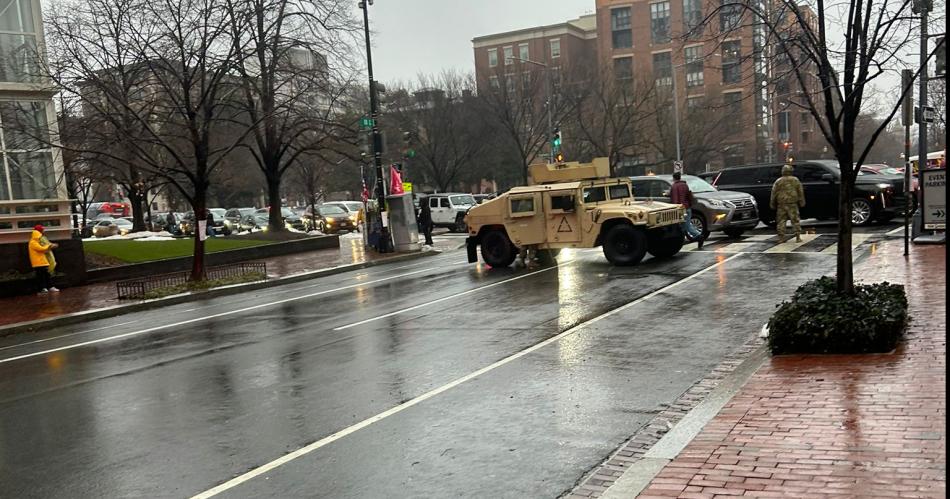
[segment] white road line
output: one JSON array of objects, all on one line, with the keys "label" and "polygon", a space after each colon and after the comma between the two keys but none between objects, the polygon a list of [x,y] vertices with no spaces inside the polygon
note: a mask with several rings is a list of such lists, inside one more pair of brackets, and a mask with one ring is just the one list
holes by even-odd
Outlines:
[{"label": "white road line", "polygon": [[886,235],[892,235],[897,234],[903,232],[905,228],[903,224],[902,225],[892,230],[887,232]]},{"label": "white road line", "polygon": [[[195,495],[191,499],[206,499],[226,491],[310,453],[333,442],[411,407],[520,358],[548,345],[575,334],[585,328],[608,317],[612,316],[693,279],[744,254],[738,253],[671,284],[599,316],[592,318],[561,333],[444,385],[378,414],[368,418],[294,451],[210,489]],[[551,267],[545,270],[557,268]]]},{"label": "white road line", "polygon": [[130,321],[121,323],[88,330],[42,339],[21,343],[0,348],[0,351],[10,349],[17,348],[33,344],[45,342],[83,334],[90,333],[122,326],[134,323],[140,321],[136,320],[137,321]]},{"label": "white road line", "polygon": [[544,272],[559,268],[559,266],[553,266],[501,281],[438,299],[379,316],[353,323],[334,328],[333,331],[339,331],[347,329],[378,320],[397,315],[424,307],[450,300],[497,286]]},{"label": "white road line", "polygon": [[[874,235],[872,234],[852,234],[852,250],[857,248],[861,244]],[[819,253],[836,254],[838,246],[836,242],[823,250]]]},{"label": "white road line", "polygon": [[797,242],[794,238],[794,236],[784,243],[780,243],[766,250],[765,253],[788,253],[801,246],[816,239],[818,236],[814,234],[802,234],[801,236],[802,242]]},{"label": "white road line", "polygon": [[21,355],[0,360],[0,364],[80,347],[101,343],[148,333],[161,330],[204,321],[220,317],[232,315],[239,312],[245,312],[335,292],[390,280],[430,271],[441,267],[429,268],[380,279],[307,294],[252,306],[174,323],[121,334],[109,337],[87,341],[52,349]]}]

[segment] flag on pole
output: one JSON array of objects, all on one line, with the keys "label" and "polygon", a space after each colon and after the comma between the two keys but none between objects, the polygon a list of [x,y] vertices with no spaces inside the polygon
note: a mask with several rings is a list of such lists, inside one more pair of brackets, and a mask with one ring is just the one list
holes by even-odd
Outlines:
[{"label": "flag on pole", "polygon": [[362,179],[362,191],[361,196],[363,204],[367,204],[369,197],[369,192],[365,182],[365,179]]},{"label": "flag on pole", "polygon": [[405,193],[402,182],[401,175],[394,165],[390,169],[390,195],[397,195]]}]

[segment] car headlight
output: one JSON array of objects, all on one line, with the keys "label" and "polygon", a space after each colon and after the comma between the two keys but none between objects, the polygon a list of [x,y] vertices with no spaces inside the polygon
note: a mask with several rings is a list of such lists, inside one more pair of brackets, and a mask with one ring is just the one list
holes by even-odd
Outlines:
[{"label": "car headlight", "polygon": [[876,185],[878,186],[877,187],[883,190],[890,189],[891,189],[894,187],[890,184],[884,183],[880,183]]},{"label": "car headlight", "polygon": [[757,202],[755,198],[751,196],[750,196],[749,200],[750,199],[753,205],[753,206],[757,206]]},{"label": "car headlight", "polygon": [[731,203],[729,201],[725,201],[716,199],[709,199],[708,201],[711,206],[718,208],[734,208],[735,206]]}]

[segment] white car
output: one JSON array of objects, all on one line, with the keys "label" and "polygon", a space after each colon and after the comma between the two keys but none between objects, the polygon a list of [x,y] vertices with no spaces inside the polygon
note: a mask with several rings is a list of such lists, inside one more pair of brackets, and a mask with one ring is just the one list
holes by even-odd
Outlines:
[{"label": "white car", "polygon": [[461,193],[442,193],[429,195],[425,198],[429,204],[432,219],[434,227],[443,227],[447,228],[452,232],[467,232],[467,227],[464,221],[464,217],[468,210],[477,204],[473,195]]}]

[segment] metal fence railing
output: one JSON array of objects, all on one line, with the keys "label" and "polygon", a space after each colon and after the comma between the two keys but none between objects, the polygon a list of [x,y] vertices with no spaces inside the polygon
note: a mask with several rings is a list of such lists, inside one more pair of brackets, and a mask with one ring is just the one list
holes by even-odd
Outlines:
[{"label": "metal fence railing", "polygon": [[[117,295],[118,299],[144,299],[149,292],[158,289],[187,284],[191,275],[190,271],[178,272],[121,281],[116,283]],[[206,269],[206,280],[215,280],[241,276],[258,273],[266,277],[266,262],[242,262],[239,263],[217,266]]]}]

